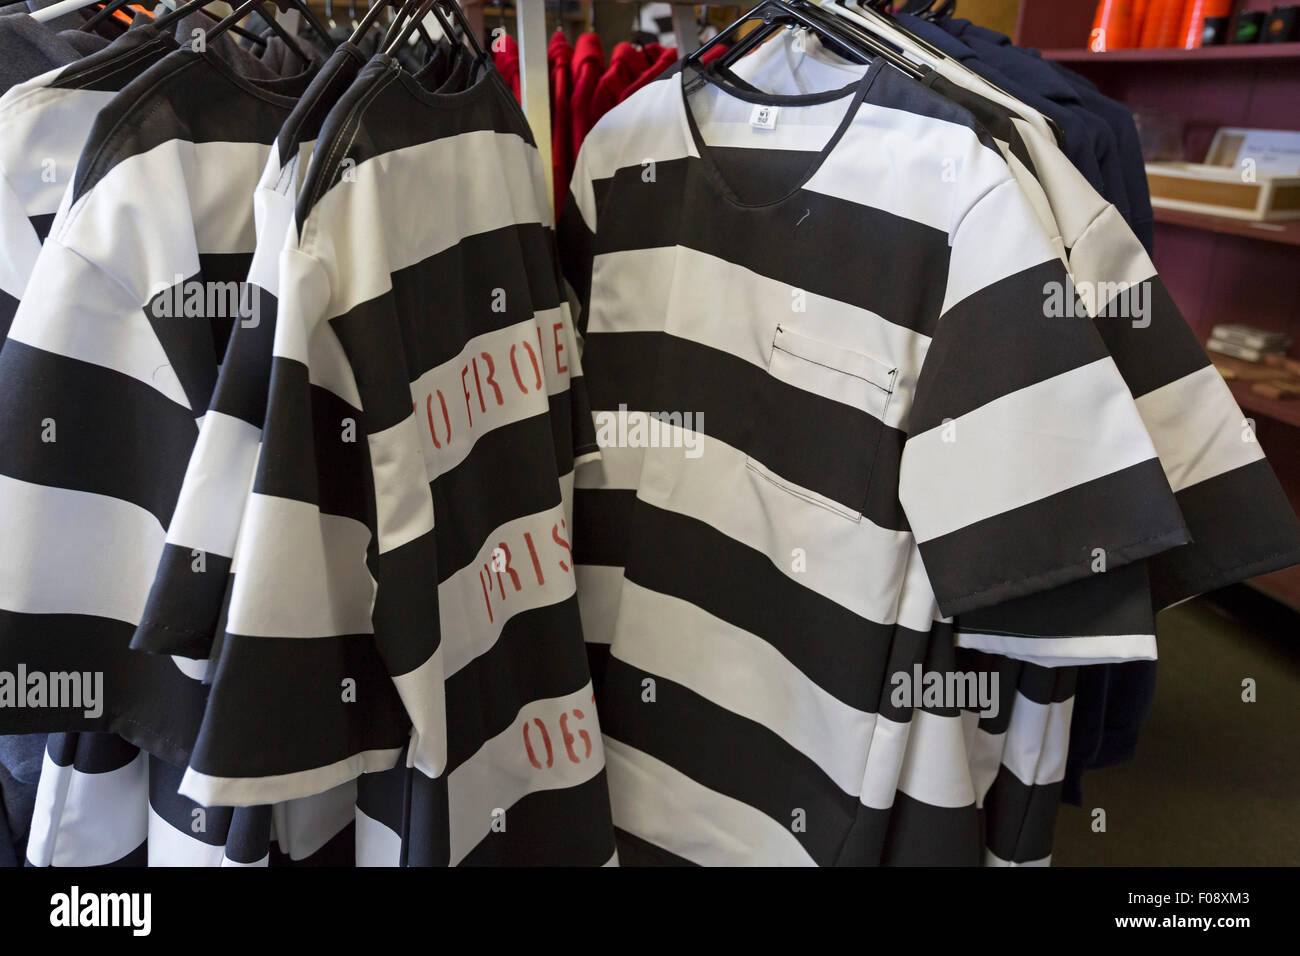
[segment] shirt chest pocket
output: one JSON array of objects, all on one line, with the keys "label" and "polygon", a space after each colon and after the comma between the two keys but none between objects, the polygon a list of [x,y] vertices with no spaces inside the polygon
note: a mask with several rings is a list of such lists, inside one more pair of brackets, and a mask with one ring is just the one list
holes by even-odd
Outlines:
[{"label": "shirt chest pocket", "polygon": [[897,368],[864,352],[830,343],[778,324],[773,340],[766,379],[754,397],[757,428],[745,462],[749,469],[798,498],[830,510],[854,522],[861,521],[898,372]]}]

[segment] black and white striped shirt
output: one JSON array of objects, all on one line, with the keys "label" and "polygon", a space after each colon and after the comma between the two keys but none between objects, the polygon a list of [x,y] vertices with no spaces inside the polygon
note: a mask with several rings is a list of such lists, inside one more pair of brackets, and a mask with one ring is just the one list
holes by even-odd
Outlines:
[{"label": "black and white striped shirt", "polygon": [[[976,803],[999,772],[994,726],[956,709],[894,706],[888,678],[917,664],[946,673],[957,667],[949,617],[1089,577],[1097,548],[1114,568],[1187,541],[1187,534],[1133,401],[1089,318],[1047,318],[1043,286],[1067,281],[1064,267],[992,142],[974,129],[968,113],[876,64],[852,92],[746,101],[706,87],[685,110],[680,75],[649,86],[601,121],[584,146],[560,234],[569,278],[584,308],[584,362],[597,418],[622,440],[628,417],[700,415],[658,427],[674,447],[602,446],[602,464],[580,471],[576,505],[579,590],[596,672],[606,672],[600,699],[616,823],[635,845],[694,862],[979,862],[982,854]],[[1069,688],[1032,694],[1048,719]],[[698,458],[684,453],[692,433],[701,443]]]},{"label": "black and white striped shirt", "polygon": [[[226,629],[214,654],[214,680],[204,725],[181,790],[203,802],[245,804],[303,795],[374,770],[358,782],[358,858],[364,863],[608,862],[614,856],[602,752],[579,621],[569,540],[573,462],[596,451],[571,324],[559,294],[553,235],[538,155],[514,99],[493,71],[461,93],[432,94],[387,56],[375,57],[329,115],[316,145],[293,231],[280,260],[277,322],[262,450],[239,534]],[[288,711],[278,701],[288,691],[296,704]]]}]

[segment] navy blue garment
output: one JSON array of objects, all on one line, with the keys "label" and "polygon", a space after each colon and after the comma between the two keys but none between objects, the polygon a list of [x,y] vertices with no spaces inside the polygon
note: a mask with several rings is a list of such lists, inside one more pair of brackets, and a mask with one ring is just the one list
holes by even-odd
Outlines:
[{"label": "navy blue garment", "polygon": [[17,867],[24,863],[27,839],[33,814],[36,791],[44,756],[46,734],[28,734],[24,735],[0,735],[0,867]]},{"label": "navy blue garment", "polygon": [[1109,132],[1107,155],[1098,159],[1109,189],[1116,182],[1126,196],[1126,205],[1115,204],[1150,255],[1153,247],[1153,217],[1139,136],[1132,112],[1127,106],[1101,94],[1095,84],[1059,63],[1042,59],[1038,50],[1015,46],[1005,34],[959,19],[940,21],[944,27],[969,45],[984,59],[1012,78],[1032,84],[1047,97],[1069,108],[1081,109],[1101,123]]},{"label": "navy blue garment", "polygon": [[[1130,220],[1130,201],[1119,157],[1119,147],[1110,125],[1100,117],[1085,108],[1076,88],[1039,58],[1032,57],[1019,50],[1004,35],[974,25],[964,19],[942,18],[938,25],[973,49],[979,63],[995,68],[1014,85],[1003,87],[1018,98],[1026,90],[1056,105],[1060,113],[1071,119],[1093,153],[1100,176],[1099,193],[1116,207],[1126,221]],[[1052,117],[1062,124],[1061,115],[1052,112]],[[999,43],[989,37],[1000,38],[1005,43]]]}]

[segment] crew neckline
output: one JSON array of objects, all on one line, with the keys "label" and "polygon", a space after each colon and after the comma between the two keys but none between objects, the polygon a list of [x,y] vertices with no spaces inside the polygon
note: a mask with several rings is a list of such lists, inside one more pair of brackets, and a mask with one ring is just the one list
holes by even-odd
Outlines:
[{"label": "crew neckline", "polygon": [[[780,205],[795,196],[819,171],[854,121],[867,94],[884,65],[884,60],[878,57],[873,59],[861,78],[841,88],[821,92],[802,94],[770,94],[743,88],[690,64],[678,72],[674,78],[679,116],[687,142],[699,159],[706,178],[728,203],[736,208],[750,210],[767,209]],[[790,188],[775,198],[748,203],[738,196],[721,170],[713,153],[714,147],[705,142],[689,103],[690,86],[702,82],[715,86],[722,96],[758,105],[796,108],[822,105],[844,99],[849,101],[836,128],[808,167]],[[689,70],[692,74],[689,84],[686,77]]]}]

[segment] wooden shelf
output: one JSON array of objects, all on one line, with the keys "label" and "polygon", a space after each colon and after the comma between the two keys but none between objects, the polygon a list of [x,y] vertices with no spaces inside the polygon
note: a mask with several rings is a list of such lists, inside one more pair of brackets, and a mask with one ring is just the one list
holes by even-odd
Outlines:
[{"label": "wooden shelf", "polygon": [[1154,207],[1154,221],[1225,234],[1236,235],[1264,241],[1296,246],[1300,246],[1300,220],[1261,222],[1167,208]]},{"label": "wooden shelf", "polygon": [[1258,373],[1262,367],[1260,363],[1249,362],[1209,351],[1210,357],[1217,366],[1235,370],[1242,374],[1242,378],[1226,381],[1237,402],[1243,410],[1256,413],[1295,427],[1300,427],[1300,399],[1281,400],[1268,398],[1251,390],[1252,381],[1247,378],[1253,373]]},{"label": "wooden shelf", "polygon": [[1248,584],[1270,597],[1288,606],[1294,610],[1300,611],[1300,565],[1250,579]]},{"label": "wooden shelf", "polygon": [[1176,48],[1127,49],[1098,53],[1085,48],[1046,49],[1041,51],[1043,58],[1063,62],[1096,64],[1113,63],[1201,63],[1227,61],[1294,60],[1300,64],[1300,43],[1285,43],[1230,44],[1191,50]]}]

